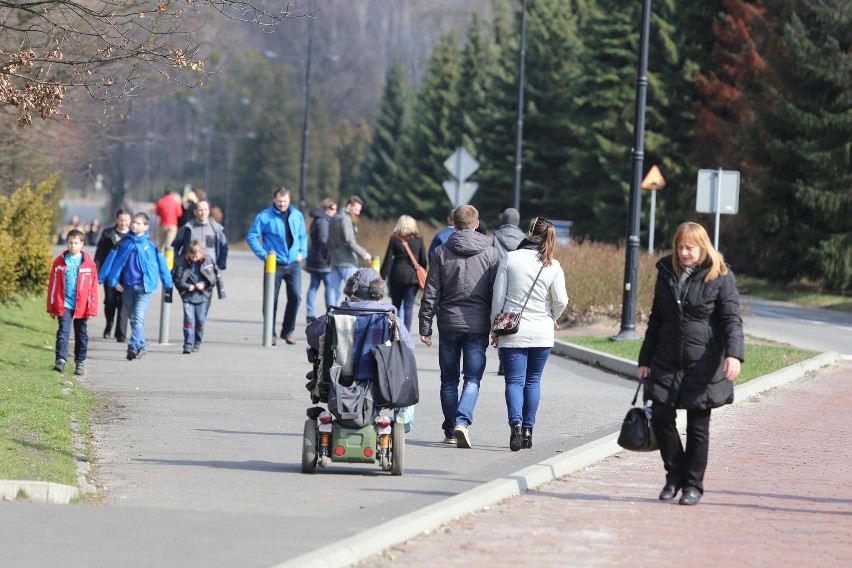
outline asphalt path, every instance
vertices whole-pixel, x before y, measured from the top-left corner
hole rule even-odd
[[[852,357],[852,317],[849,313],[816,308],[808,308],[785,302],[774,301],[750,296],[743,296],[741,300],[744,316],[744,325],[747,332],[756,336],[768,338],[800,347],[820,351],[835,351],[847,357]]]
[[[106,499],[103,505],[56,506],[14,502],[0,504],[0,540],[5,566],[34,566],[270,566],[514,472],[618,430],[634,386],[629,380],[562,358],[553,356],[544,373],[542,401],[532,451],[509,452],[502,378],[496,375],[497,351],[489,348],[489,361],[471,431],[474,450],[462,450],[442,444],[437,348],[416,347],[421,391],[414,429],[406,438],[405,475],[396,478],[372,465],[334,464],[310,476],[299,473],[302,433],[309,397],[305,387],[304,308],[299,311],[296,346],[262,347],[262,262],[248,253],[234,252],[225,275],[229,298],[212,304],[202,351],[191,355],[181,354],[181,303],[170,306],[169,345],[158,345],[160,295],[155,293],[147,320],[148,356],[135,362],[125,360],[125,345],[101,338],[103,316],[89,323],[90,347],[84,384],[105,402],[93,425],[95,477]]]

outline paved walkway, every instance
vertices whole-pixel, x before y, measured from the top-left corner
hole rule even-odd
[[[593,466],[465,518],[364,561],[359,567],[505,566],[852,566],[852,360],[754,397],[745,403],[713,412],[710,461],[705,479],[705,494],[699,506],[688,507],[656,500],[664,480],[659,454],[620,453]]]

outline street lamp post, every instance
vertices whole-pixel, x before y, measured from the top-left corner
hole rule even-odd
[[[634,144],[631,154],[631,181],[629,198],[628,217],[622,312],[620,332],[612,340],[636,339],[640,337],[636,332],[636,310],[638,258],[640,245],[639,237],[642,175],[644,156],[644,138],[647,89],[648,82],[647,73],[650,24],[651,0],[643,0],[641,29],[640,30],[640,49],[637,79],[634,124]]]
[[[523,0],[521,16],[521,35],[519,53],[519,65],[518,84],[517,107],[516,141],[515,152],[515,167],[513,207],[520,212],[520,198],[522,163],[523,116],[525,73],[525,54],[526,32],[526,16],[527,0]]]
[[[303,120],[301,158],[301,166],[299,188],[299,200],[300,208],[302,212],[306,211],[306,188],[308,169],[308,149],[310,133],[309,126],[310,100],[311,70],[312,53],[313,31],[314,20],[313,16],[308,15],[308,37],[305,70],[305,77],[303,115]]]

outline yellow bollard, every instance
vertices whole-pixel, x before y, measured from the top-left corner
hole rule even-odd
[[[380,260],[380,256],[373,255],[371,259],[370,265],[376,272],[380,272],[381,263]]]
[[[272,347],[272,339],[274,324],[273,318],[274,310],[274,284],[277,263],[275,252],[270,251],[267,254],[265,261],[263,296],[263,311],[264,315],[263,330],[263,347]]]

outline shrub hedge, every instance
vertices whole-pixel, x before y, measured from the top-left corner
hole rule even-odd
[[[51,240],[53,232],[53,218],[58,206],[58,201],[62,191],[60,178],[55,175],[38,184],[34,191],[29,183],[17,190],[8,197],[0,196],[0,305],[9,304],[18,294],[41,294],[46,286],[52,259]]]

